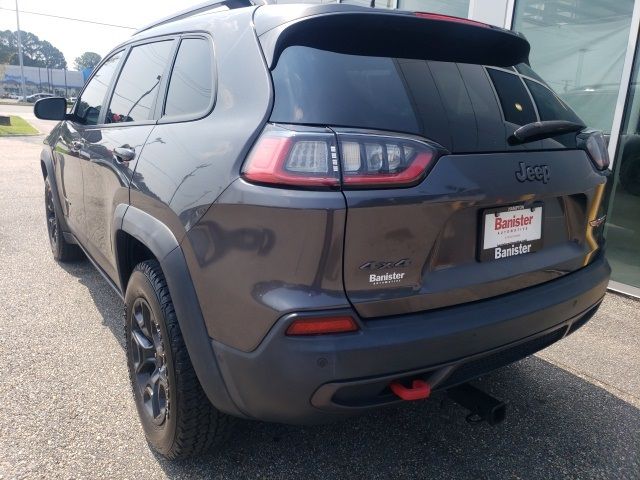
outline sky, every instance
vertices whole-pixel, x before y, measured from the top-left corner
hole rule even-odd
[[[112,27],[34,15],[25,12],[34,12],[74,18],[129,27],[139,28],[165,16],[203,2],[203,0],[70,0],[18,0],[21,30],[33,33],[43,40],[47,40],[64,54],[69,69],[73,69],[74,59],[86,51],[93,51],[103,56],[119,43],[128,39],[135,30],[131,29]],[[15,0],[0,0],[0,30],[16,30]]]

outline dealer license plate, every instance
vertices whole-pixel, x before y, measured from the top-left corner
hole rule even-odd
[[[482,241],[480,257],[480,261],[496,260],[535,252],[542,247],[542,225],[543,205],[537,205],[530,208],[523,205],[512,206],[489,209],[483,212],[483,224]]]

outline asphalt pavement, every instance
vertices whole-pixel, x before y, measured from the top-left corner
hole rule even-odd
[[[130,392],[123,349],[122,303],[87,261],[62,266],[53,261],[49,249],[44,218],[43,185],[38,160],[43,137],[0,138],[0,397],[0,478],[164,478],[387,479],[391,478],[458,479],[640,479],[640,302],[610,293],[596,316],[580,331],[539,354],[480,379],[475,384],[508,402],[507,421],[496,427],[466,423],[464,411],[440,394],[428,401],[401,405],[333,425],[298,427],[239,421],[228,445],[204,457],[172,464],[152,454],[145,441]],[[42,131],[49,129],[50,122],[36,125]],[[28,111],[17,113],[30,120]]]

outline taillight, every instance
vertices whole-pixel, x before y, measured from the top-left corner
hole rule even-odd
[[[396,187],[412,185],[420,181],[426,174],[428,168],[432,163],[436,156],[437,151],[428,144],[403,137],[398,137],[360,134],[356,135],[339,133],[343,185],[347,188],[352,187],[376,187],[391,186]]]
[[[248,156],[242,171],[244,178],[250,181],[269,184],[290,185],[305,187],[336,187],[340,183],[335,137],[332,133],[312,132],[299,132],[282,128],[269,124],[265,129]]]
[[[268,124],[252,149],[242,170],[244,179],[257,183],[306,187],[338,187],[341,181],[344,188],[374,188],[411,186],[422,180],[437,157],[437,150],[429,144],[409,137],[372,134],[328,133],[323,129],[292,130]]]
[[[601,131],[595,130],[585,130],[577,135],[577,143],[579,147],[587,151],[588,154],[595,166],[600,170],[604,170],[609,167],[610,161],[606,142],[604,136]]]

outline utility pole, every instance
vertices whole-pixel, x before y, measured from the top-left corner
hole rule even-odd
[[[26,92],[24,72],[23,56],[22,49],[21,36],[19,20],[19,13],[18,0],[15,0],[16,10],[17,32],[18,50],[19,60],[21,75],[21,84],[22,100],[24,100],[26,96]]]

